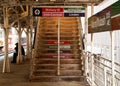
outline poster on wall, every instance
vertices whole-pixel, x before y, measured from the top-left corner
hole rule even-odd
[[[120,30],[120,1],[119,1],[115,3],[111,6],[112,11],[111,12],[111,22],[112,26],[111,29],[114,30]]]
[[[88,33],[92,33],[99,32],[107,31],[111,30],[111,8],[109,7],[100,12],[94,15],[88,19]]]

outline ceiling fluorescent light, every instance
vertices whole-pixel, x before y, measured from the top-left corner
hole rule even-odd
[[[49,0],[52,1],[57,1],[55,0]]]

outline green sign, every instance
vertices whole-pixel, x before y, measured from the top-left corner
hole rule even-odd
[[[111,11],[111,16],[116,16],[114,15],[120,14],[120,1],[119,1],[115,3],[111,6],[112,11],[111,9],[112,13]]]
[[[112,11],[111,12],[112,17],[111,18],[111,25],[112,25],[111,29],[114,30],[120,30],[120,1],[119,1],[115,3],[111,6]]]
[[[85,15],[85,8],[64,8],[64,17],[84,17]]]
[[[85,8],[64,8],[64,13],[85,13]]]

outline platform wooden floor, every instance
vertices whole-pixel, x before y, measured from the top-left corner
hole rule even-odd
[[[3,61],[0,61],[0,86],[87,86],[89,85],[84,85],[84,83],[73,81],[65,81],[51,82],[30,82],[29,79],[30,68],[30,64],[29,61],[25,61],[24,63],[18,65],[16,64],[11,64],[10,62],[11,72],[9,73],[2,73],[2,71]]]

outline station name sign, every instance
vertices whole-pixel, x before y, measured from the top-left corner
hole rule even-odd
[[[40,17],[38,16],[45,17],[84,17],[85,15],[85,8],[43,8],[37,7],[35,8],[34,6],[33,11],[33,16]]]

